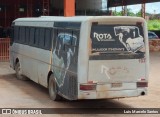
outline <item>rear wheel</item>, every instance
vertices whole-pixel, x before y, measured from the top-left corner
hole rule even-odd
[[[20,68],[20,63],[18,61],[15,66],[16,75],[17,79],[22,80],[28,80],[28,78],[26,78],[26,77],[22,75],[21,66]]]
[[[127,42],[127,45],[126,46],[128,51],[131,51],[131,48]]]
[[[55,101],[58,101],[62,99],[60,95],[58,94],[57,83],[55,81],[54,75],[52,74],[49,79],[49,94],[51,99]]]

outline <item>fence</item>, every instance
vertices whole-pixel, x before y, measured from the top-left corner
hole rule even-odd
[[[0,62],[5,62],[9,61],[9,48],[10,42],[10,38],[0,38]]]

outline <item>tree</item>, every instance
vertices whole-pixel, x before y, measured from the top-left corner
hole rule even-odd
[[[127,10],[127,16],[135,16],[135,15],[129,7]],[[118,11],[113,11],[113,14],[116,16],[122,16],[122,11],[116,12]]]
[[[132,11],[129,7],[127,10],[127,16],[135,16],[134,12],[132,12]]]
[[[140,9],[136,14],[137,17],[141,17],[142,15],[140,14],[142,14]]]

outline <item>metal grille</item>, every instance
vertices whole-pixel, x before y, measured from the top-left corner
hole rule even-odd
[[[9,48],[10,42],[10,38],[0,38],[0,62],[4,62],[9,61]]]

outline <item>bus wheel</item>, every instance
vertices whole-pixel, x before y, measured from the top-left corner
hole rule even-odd
[[[53,74],[52,73],[49,79],[49,94],[51,99],[55,101],[61,100],[61,96],[59,95],[58,95],[57,91],[58,93],[57,87],[57,83],[56,85],[55,79]]]
[[[21,72],[20,63],[18,61],[15,66],[16,75],[17,79],[22,80],[28,80],[28,78],[27,78],[21,74]]]
[[[128,52],[129,50],[130,52],[131,48],[127,42],[127,45],[126,45]]]

